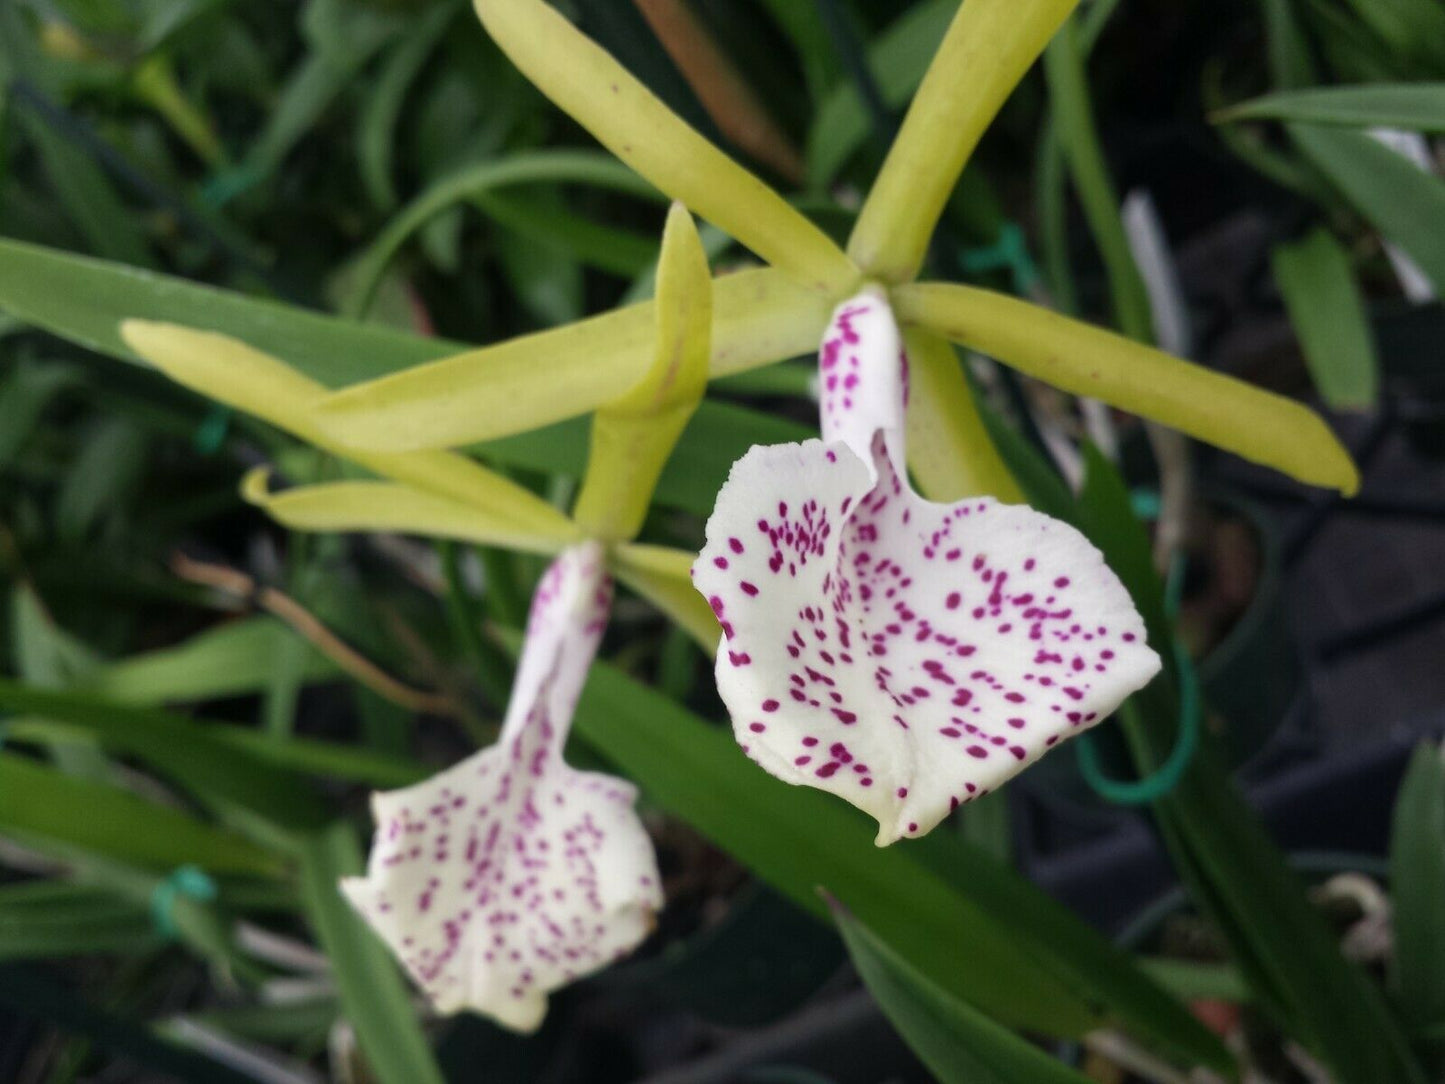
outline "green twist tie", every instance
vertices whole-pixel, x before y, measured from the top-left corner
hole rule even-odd
[[[1177,637],[1172,638],[1172,653],[1179,684],[1179,707],[1178,730],[1174,747],[1164,762],[1151,774],[1137,780],[1123,781],[1110,778],[1104,772],[1090,734],[1081,734],[1074,743],[1079,771],[1088,786],[1107,802],[1120,805],[1142,805],[1161,799],[1170,793],[1178,784],[1198,748],[1202,713],[1196,672],[1188,651]],[[1183,554],[1175,552],[1166,577],[1164,607],[1171,621],[1177,614],[1182,596],[1186,563]]]
[[[213,455],[218,451],[224,439],[229,426],[232,413],[231,408],[217,403],[198,426],[193,437],[194,445],[199,452],[205,455]]]
[[[964,249],[959,255],[960,266],[965,273],[976,274],[999,270],[1008,270],[1012,275],[1015,292],[1021,295],[1030,295],[1041,278],[1029,253],[1023,231],[1016,222],[1008,221],[1000,227],[998,238],[992,245]]]
[[[219,210],[235,198],[251,188],[263,177],[263,171],[254,165],[243,165],[216,172],[203,184],[200,193],[200,202],[211,209]]]
[[[201,902],[211,902],[217,898],[217,887],[213,879],[197,866],[188,864],[175,869],[167,878],[157,883],[151,895],[150,907],[153,924],[159,935],[168,940],[178,938],[179,932],[174,920],[173,908],[177,898],[182,896]]]

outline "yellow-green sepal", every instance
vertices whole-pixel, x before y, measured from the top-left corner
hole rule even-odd
[[[612,57],[543,0],[473,0],[479,19],[502,50],[533,84],[616,155],[670,197],[677,198],[776,267],[812,288],[841,294],[857,280],[856,268],[824,232],[784,201],[781,196],[690,127]]]
[[[1334,488],[1349,496],[1359,489],[1359,474],[1350,456],[1318,414],[1299,403],[1104,330],[992,291],[952,284],[926,283],[902,286],[893,291],[894,308],[903,322],[922,326],[1068,392],[1097,399],[1290,475],[1305,483]]]
[[[342,456],[378,474],[460,501],[545,535],[560,535],[571,529],[568,518],[533,493],[464,456],[440,451],[399,453],[375,452],[366,447],[344,447],[316,424],[316,406],[327,396],[327,388],[275,358],[229,336],[166,323],[131,319],[121,322],[120,335],[129,347],[176,382],[238,410],[257,416],[324,450]]]
[[[276,492],[271,491],[269,468],[259,467],[247,473],[241,484],[242,497],[291,530],[318,532],[391,532],[450,539],[548,555],[556,554],[581,538],[581,533],[571,525],[561,532],[540,532],[515,523],[502,515],[400,483],[361,480],[309,485]]]
[[[967,0],[959,9],[931,63],[860,214],[848,244],[848,254],[867,276],[893,283],[911,280],[917,273],[936,224],[966,162],[987,127],[1078,0]]]
[[[655,301],[647,301],[555,328],[475,349],[346,388],[328,397],[318,411],[317,422],[338,444],[387,451],[456,447],[524,432],[591,411],[641,381],[651,362],[656,326]],[[802,287],[775,269],[754,269],[721,276],[713,282],[712,377],[730,375],[815,350],[834,303],[828,296]]]
[[[612,549],[610,565],[617,578],[650,602],[687,632],[710,659],[716,652],[721,631],[716,618],[705,600],[692,585],[690,569],[696,555],[666,547],[642,544],[621,544]]]
[[[931,331],[917,327],[904,330],[909,362],[909,395],[907,411],[907,445],[910,470],[924,495],[939,503],[952,503],[969,496],[988,495],[1008,503],[1024,503],[1025,498],[986,430],[952,345]]]
[[[652,365],[643,378],[623,395],[599,408],[593,418],[587,471],[574,510],[574,519],[590,536],[610,541],[632,539],[641,528],[658,478],[676,442],[706,391],[710,353],[712,285],[707,259],[689,212],[680,204],[674,202],[665,227],[657,277],[655,346]]]

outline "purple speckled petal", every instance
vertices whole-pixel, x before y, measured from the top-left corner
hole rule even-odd
[[[1157,672],[1160,664],[1127,593],[1093,546],[1074,528],[1029,509],[978,497],[943,506],[916,496],[901,473],[906,366],[885,300],[870,292],[839,307],[822,347],[824,441],[754,449],[736,463],[708,524],[706,544],[693,568],[694,583],[714,607],[723,628],[716,679],[743,749],[765,769],[787,782],[818,787],[846,798],[879,820],[878,844],[927,833],[955,807],[998,787],[1064,737],[1098,722]],[[858,375],[854,383],[827,381],[838,373]]]
[[[647,935],[663,902],[654,850],[633,808],[635,789],[624,780],[569,768],[561,757],[575,705],[607,621],[612,589],[598,545],[591,542],[565,551],[549,568],[535,596],[511,702],[499,743],[412,787],[373,796],[376,829],[366,877],[345,880],[341,888],[443,1013],[473,1008],[518,1031],[534,1030],[545,1015],[548,993],[625,955]]]

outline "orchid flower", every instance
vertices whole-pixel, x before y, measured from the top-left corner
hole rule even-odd
[[[373,796],[376,832],[365,878],[345,879],[341,888],[442,1013],[475,1008],[516,1031],[534,1031],[545,1015],[548,993],[625,955],[646,937],[663,902],[655,853],[633,806],[637,792],[630,783],[610,776],[570,769],[561,756],[578,698],[606,625],[612,592],[600,544],[587,542],[565,550],[547,570],[534,597],[514,691],[498,742],[418,785]]]
[[[770,267],[720,277],[715,281],[709,372],[715,379],[811,351],[833,307],[868,281],[883,283],[910,341],[918,371],[909,425],[932,436],[914,443],[912,468],[925,492],[944,498],[1000,491],[996,480],[1006,473],[975,412],[967,385],[943,340],[978,351],[1073,394],[1097,399],[1310,482],[1354,493],[1359,476],[1347,453],[1319,417],[1297,403],[1125,338],[996,293],[953,283],[916,281],[930,238],[963,169],[994,116],[1075,6],[1077,0],[969,0],[958,7],[865,201],[845,249],[674,113],[632,74],[546,0],[473,0],[477,15],[496,43],[534,85],[638,174],[755,253]],[[316,425],[340,444],[393,452],[463,445],[525,431],[593,409],[641,378],[655,315],[644,302],[353,385],[317,404]]]
[[[904,418],[908,391],[908,356],[883,291],[867,289],[836,309],[819,351],[822,441],[755,448],[736,463],[719,497],[692,577],[723,625],[715,676],[740,744],[753,760],[785,782],[813,786],[840,795],[879,820],[878,845],[926,833],[957,807],[996,788],[1062,739],[1101,721],[1161,668],[1128,594],[1094,546],[1072,527],[1028,508],[978,496],[942,505],[918,497],[907,480]]]

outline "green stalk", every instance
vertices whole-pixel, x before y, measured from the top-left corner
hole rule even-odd
[[[1115,322],[1127,336],[1143,342],[1153,342],[1153,324],[1147,291],[1132,257],[1119,214],[1119,201],[1105,163],[1089,101],[1084,64],[1075,18],[1065,22],[1044,53],[1044,67],[1056,118],[1056,130],[1087,220],[1110,281]]]

